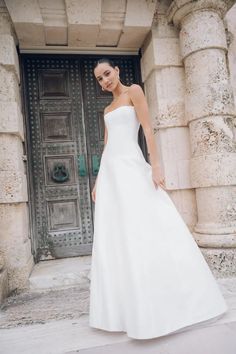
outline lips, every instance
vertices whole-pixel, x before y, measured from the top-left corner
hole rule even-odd
[[[113,84],[111,83],[107,85],[106,88],[108,88]]]

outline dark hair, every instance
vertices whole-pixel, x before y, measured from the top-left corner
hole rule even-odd
[[[102,58],[98,60],[97,60],[94,65],[94,69],[100,64],[106,63],[112,67],[115,68],[116,65],[114,63],[111,59],[107,58]]]

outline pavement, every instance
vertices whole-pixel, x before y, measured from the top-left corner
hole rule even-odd
[[[35,280],[32,288],[12,295],[5,300],[0,312],[0,354],[72,354],[76,353],[85,354],[106,354],[111,353],[116,354],[120,353],[129,354],[216,354],[236,354],[236,278],[216,279],[229,308],[226,314],[211,322],[203,322],[161,337],[144,340],[131,339],[125,332],[110,332],[90,327],[88,322],[89,296],[89,290],[84,283],[79,285],[72,283],[60,288],[43,289],[36,286]]]

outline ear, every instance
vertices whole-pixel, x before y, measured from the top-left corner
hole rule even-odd
[[[115,70],[116,70],[118,74],[118,76],[120,71],[118,66],[115,66]]]

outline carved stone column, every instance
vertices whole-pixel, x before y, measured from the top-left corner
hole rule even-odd
[[[183,1],[175,0],[169,9],[169,20],[173,21],[176,26],[180,27],[180,41],[181,53],[185,68],[185,74],[186,88],[185,111],[189,126],[191,147],[190,176],[192,185],[196,190],[198,220],[193,233],[207,260],[214,273],[219,277],[236,275],[236,144],[233,127],[235,115],[234,99],[230,83],[227,65],[227,46],[225,30],[222,19],[228,8],[234,1],[209,0],[191,1],[187,0]]]

